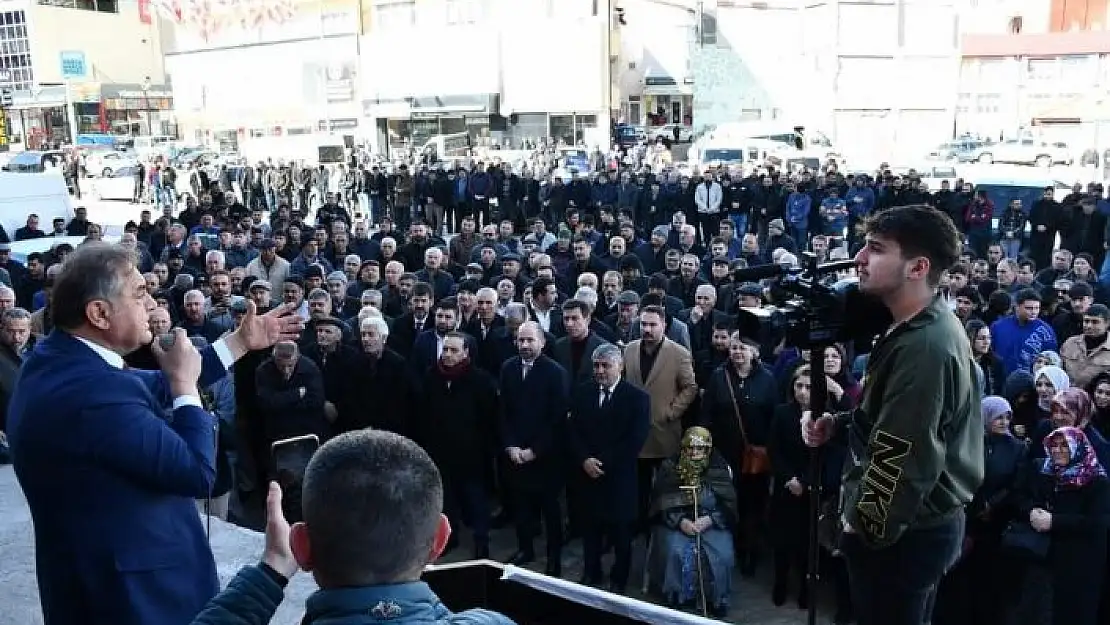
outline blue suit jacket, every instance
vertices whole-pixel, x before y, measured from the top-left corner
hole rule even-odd
[[[46,625],[187,625],[220,589],[215,565],[194,500],[209,495],[216,477],[214,417],[197,407],[185,405],[170,413],[169,389],[162,372],[115,368],[94,351],[65,331],[54,330],[25,361],[19,382],[9,405],[8,430],[16,474],[31,510],[35,530],[37,578]],[[202,351],[204,365],[200,386],[207,387],[227,373],[213,346]]]

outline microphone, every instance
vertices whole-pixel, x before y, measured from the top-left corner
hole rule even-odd
[[[774,264],[769,264],[734,270],[733,275],[734,281],[738,283],[749,282],[758,282],[767,279],[778,278],[787,274],[791,270],[784,265]]]
[[[167,351],[171,349],[174,345],[176,340],[176,335],[171,332],[160,335],[158,339],[161,347],[163,351]]]

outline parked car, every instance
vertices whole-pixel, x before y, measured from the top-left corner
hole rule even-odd
[[[49,150],[47,151],[25,151],[13,156],[2,169],[14,173],[41,173],[45,171],[59,170],[64,162],[64,154],[59,150]]]
[[[693,142],[693,127],[675,123],[652,127],[647,131],[650,140],[654,141],[660,138],[670,141],[675,141],[675,129],[678,128],[678,143]]]
[[[972,161],[976,150],[991,145],[990,141],[981,139],[965,138],[960,138],[941,144],[926,156],[927,160],[953,161],[962,163]]]
[[[1041,167],[1048,167],[1054,164],[1061,164],[1070,165],[1073,159],[1066,144],[1058,142],[1050,143],[1029,138],[1007,140],[996,144],[982,146],[973,151],[972,159],[980,163],[988,164],[995,163],[1004,163],[1028,165],[1035,165]]]
[[[85,165],[87,173],[93,176],[110,177],[114,171],[122,167],[136,167],[138,163],[137,158],[134,153],[128,153],[116,151],[100,151],[89,154],[86,158]]]
[[[112,175],[93,179],[90,191],[91,196],[96,199],[106,199],[129,200],[134,199],[136,166],[124,166],[113,171]]]
[[[34,253],[44,253],[61,244],[67,244],[75,248],[85,241],[85,236],[65,236],[61,237],[43,237],[18,241],[10,243],[10,259],[26,264],[28,255]],[[109,243],[115,243],[119,241],[119,236],[103,235],[100,240]]]

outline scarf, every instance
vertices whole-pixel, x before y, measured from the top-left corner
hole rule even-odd
[[[1053,477],[1057,489],[1076,489],[1084,487],[1099,477],[1106,477],[1106,472],[1099,462],[1094,450],[1085,434],[1081,429],[1073,427],[1063,427],[1055,430],[1044,438],[1043,443],[1047,456],[1043,462],[1041,473]],[[1059,467],[1052,461],[1051,442],[1058,436],[1064,436],[1070,449],[1070,460],[1066,466]]]
[[[982,399],[981,404],[982,419],[985,430],[988,434],[992,432],[992,425],[995,420],[1007,414],[1012,414],[1012,409],[1008,401],[1002,397],[994,396],[987,396]],[[1013,436],[1007,429],[1006,436]]]
[[[468,372],[470,368],[470,361],[468,357],[453,366],[447,366],[442,359],[437,361],[436,367],[441,376],[448,382],[453,382],[465,376]]]

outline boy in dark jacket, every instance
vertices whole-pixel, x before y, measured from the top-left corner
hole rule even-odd
[[[264,625],[273,617],[290,577],[300,568],[311,571],[320,589],[307,599],[303,625],[326,621],[330,625],[411,624],[514,625],[513,621],[495,612],[477,609],[453,614],[419,578],[425,566],[440,556],[452,531],[442,511],[443,491],[439,471],[429,456],[411,440],[386,431],[358,430],[335,437],[316,452],[305,471],[302,493],[304,520],[290,528],[282,515],[281,490],[272,483],[267,500],[266,548],[260,565],[244,567],[222,592],[210,602],[191,625]]]

